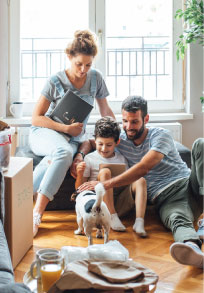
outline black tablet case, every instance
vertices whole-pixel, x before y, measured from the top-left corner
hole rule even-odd
[[[57,122],[63,123],[66,124],[71,124],[75,122],[83,122],[90,112],[92,110],[93,106],[81,98],[69,89],[62,98],[62,99],[53,111],[50,116],[50,118]]]

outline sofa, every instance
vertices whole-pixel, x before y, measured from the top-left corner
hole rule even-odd
[[[75,202],[71,201],[70,198],[75,189],[75,179],[70,175],[69,171],[68,171],[64,180],[60,188],[54,198],[54,200],[49,202],[46,208],[46,210],[73,210],[75,206]],[[18,147],[16,150],[16,154],[14,155],[21,157],[29,157],[33,158],[33,166],[35,169],[35,166],[39,163],[42,158],[43,157],[37,156],[35,155],[28,146],[23,146],[25,147]],[[191,167],[191,151],[186,147],[180,143],[175,141],[176,147],[181,157],[186,163],[189,168]]]
[[[3,175],[1,171],[0,174],[0,212],[1,210],[0,217],[0,292],[3,293],[28,293],[32,291],[25,285],[21,283],[15,283],[14,276],[14,274],[11,259],[9,249],[8,247],[3,225],[4,221],[4,200]]]

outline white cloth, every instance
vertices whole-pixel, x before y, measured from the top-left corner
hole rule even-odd
[[[67,265],[72,262],[79,260],[89,259],[94,260],[108,260],[123,261],[127,261],[129,257],[129,253],[128,251],[119,241],[115,240],[111,240],[107,243],[103,244],[96,244],[86,247],[64,246],[61,248],[61,252],[64,257],[65,261],[65,265]]]

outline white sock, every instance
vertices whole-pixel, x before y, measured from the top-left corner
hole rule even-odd
[[[111,214],[111,228],[116,231],[125,231],[126,229],[127,228],[123,225],[118,216],[117,213],[113,213],[115,214]]]
[[[195,242],[191,241],[187,241],[185,242],[184,243],[184,244],[188,244],[188,243],[192,245],[197,246],[199,248],[200,248]]]
[[[146,231],[144,229],[144,219],[142,218],[136,218],[135,222],[133,226],[133,230],[140,236],[142,237],[146,237],[147,235]]]

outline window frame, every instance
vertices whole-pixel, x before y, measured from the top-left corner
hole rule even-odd
[[[174,16],[177,10],[182,7],[182,0],[172,0],[172,15],[173,13],[172,22],[173,38],[171,51],[173,56],[171,69],[172,73],[172,94],[173,98],[172,101],[148,100],[148,104],[149,112],[153,113],[162,112],[184,112],[184,106],[182,97],[183,95],[182,90],[183,92],[182,71],[182,60],[177,61],[176,54],[176,48],[175,41],[177,37],[182,34],[182,23],[175,19]],[[102,58],[96,58],[96,66],[102,73],[105,78],[106,74],[106,70],[105,66],[106,62],[106,55],[105,53],[106,43],[105,33],[106,35],[105,26],[105,0],[96,1],[96,9],[95,14],[101,17],[96,17],[96,21],[95,30],[99,38],[99,51],[103,53],[101,53]],[[119,114],[121,111],[121,100],[116,101],[109,101],[109,104],[112,109],[114,109],[114,113]]]
[[[173,14],[172,21],[173,39],[172,43],[173,45],[172,52],[173,56],[172,61],[172,92],[173,98],[171,101],[149,100],[148,103],[149,113],[178,112],[184,112],[185,108],[182,97],[183,96],[182,65],[182,61],[177,61],[176,56],[176,49],[175,40],[182,32],[182,23],[175,19],[174,17],[176,10],[182,7],[182,0],[172,0]],[[20,100],[20,0],[16,0],[14,1],[10,1],[9,12],[9,50],[8,75],[10,88],[9,93],[9,99],[10,103]],[[89,0],[89,26],[92,31],[95,31],[98,36],[99,53],[94,63],[94,66],[101,71],[104,77],[106,76],[106,37],[105,16],[106,0]],[[121,100],[115,101],[110,100],[109,103],[115,114],[120,114],[121,110]],[[31,115],[35,102],[31,102],[25,102],[24,115]],[[92,113],[93,114],[99,113],[96,106]]]

